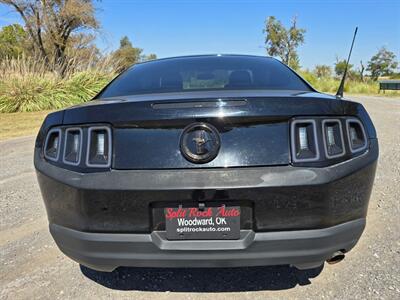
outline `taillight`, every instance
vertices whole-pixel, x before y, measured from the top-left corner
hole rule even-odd
[[[96,127],[90,127],[88,131],[89,136],[88,141],[87,153],[86,162],[87,166],[92,167],[109,167],[111,164],[111,132],[110,128],[103,126]]]
[[[44,155],[46,159],[50,160],[57,161],[59,157],[61,141],[61,130],[59,129],[51,129],[48,133],[46,139],[44,149]]]
[[[353,118],[351,119],[347,119],[346,121],[347,133],[351,152],[354,153],[362,151],[366,149],[367,147],[367,140],[364,128],[362,124],[358,119]]]
[[[306,162],[317,161],[320,157],[319,153],[318,142],[316,127],[316,120],[306,119],[308,120],[294,120],[291,125],[291,137],[292,141],[291,145],[292,149],[293,159],[294,162]]]
[[[78,128],[68,128],[65,132],[65,138],[64,149],[63,162],[67,164],[75,165],[79,165],[81,158],[82,138],[83,136],[82,129]]]
[[[313,117],[303,118],[299,117],[291,121],[290,130],[291,148],[292,164],[298,166],[305,166],[322,167],[341,162],[341,161],[352,158],[366,150],[368,146],[368,137],[361,121],[355,117]]]
[[[322,128],[324,145],[325,153],[327,158],[334,158],[339,157],[345,155],[345,148],[343,135],[342,126],[340,120],[336,119],[327,119],[322,121]]]

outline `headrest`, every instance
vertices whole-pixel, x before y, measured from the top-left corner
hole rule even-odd
[[[173,88],[182,89],[183,85],[183,81],[182,78],[179,73],[168,73],[170,74],[165,74],[165,75],[161,77],[161,87],[164,88]]]
[[[238,71],[233,71],[230,75],[229,80],[229,84],[227,84],[231,87],[250,86],[251,84],[251,77],[249,72],[244,70],[236,70]]]

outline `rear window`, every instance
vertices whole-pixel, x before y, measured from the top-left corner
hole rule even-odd
[[[310,91],[311,89],[301,78],[283,64],[274,59],[265,57],[227,56],[201,56],[197,57],[187,57],[158,60],[135,65],[120,75],[103,90],[99,97],[103,98],[139,94],[195,91],[204,90],[247,90],[251,89],[272,90],[289,90]]]

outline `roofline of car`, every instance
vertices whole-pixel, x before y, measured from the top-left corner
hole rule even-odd
[[[155,62],[160,61],[176,59],[183,58],[190,58],[213,57],[251,57],[256,58],[271,59],[277,61],[282,64],[289,69],[294,73],[310,88],[312,92],[321,93],[315,89],[312,85],[301,76],[293,69],[274,57],[268,56],[255,55],[245,54],[199,54],[197,55],[188,55],[169,57],[162,58],[136,63],[131,66],[127,69],[119,74],[93,97],[91,100],[99,99],[98,97],[104,90],[108,86],[122,74],[128,70],[138,65]]]
[[[192,58],[211,57],[247,57],[262,58],[266,58],[270,59],[279,60],[273,57],[269,56],[258,55],[242,54],[231,54],[225,53],[217,54],[219,53],[215,53],[213,54],[199,54],[187,55],[175,56],[159,58],[151,60],[136,63],[130,67],[130,68],[136,65],[142,64],[159,61],[174,59],[185,58]]]

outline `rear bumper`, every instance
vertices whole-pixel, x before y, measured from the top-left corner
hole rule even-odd
[[[339,164],[323,168],[309,168],[288,166],[194,170],[112,170],[107,172],[89,173],[80,173],[60,168],[48,163],[40,157],[37,150],[34,158],[38,179],[50,223],[85,232],[116,233],[147,233],[164,230],[163,207],[176,207],[180,204],[197,206],[199,201],[209,205],[238,205],[242,206],[241,228],[257,232],[314,229],[325,228],[366,217],[370,195],[374,180],[378,151],[377,140],[372,140],[370,149],[365,154]]]
[[[365,226],[365,219],[359,219],[325,229],[256,233],[252,231],[242,231],[240,240],[230,241],[169,241],[164,238],[163,232],[154,232],[150,234],[122,234],[88,233],[77,231],[53,224],[50,225],[50,231],[58,246],[67,256],[84,265],[100,271],[111,271],[120,266],[151,267],[232,267],[291,264],[300,268],[318,266],[338,250],[349,251],[357,242]]]
[[[174,267],[199,267],[244,266],[290,264],[299,266],[320,264],[338,250],[348,251],[355,245],[363,230],[375,174],[378,151],[377,140],[371,140],[369,150],[364,154],[342,163],[323,168],[308,168],[287,166],[196,170],[114,170],[96,173],[79,173],[49,164],[39,156],[38,147],[35,152],[35,166],[53,237],[62,251],[75,260],[94,269],[109,271],[119,266]],[[173,207],[179,204],[195,205],[202,201],[205,205],[220,204],[241,206],[241,239],[237,241],[168,241],[164,238],[165,228],[164,207]]]

